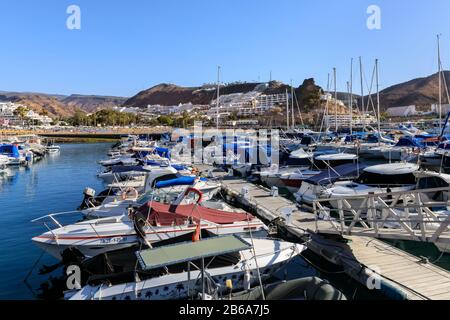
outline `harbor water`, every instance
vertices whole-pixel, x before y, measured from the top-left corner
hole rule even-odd
[[[31,242],[32,237],[42,233],[46,229],[40,224],[30,221],[48,214],[75,210],[82,201],[84,188],[89,186],[99,191],[103,189],[102,182],[95,177],[101,168],[96,162],[104,158],[112,143],[69,143],[61,145],[61,152],[47,157],[27,168],[11,168],[7,174],[0,177],[0,239],[2,246],[0,253],[0,270],[2,277],[0,284],[0,299],[14,299],[61,298],[63,291],[56,292],[54,296],[41,296],[42,289],[46,289],[54,280],[62,276],[61,267],[45,275],[39,275],[39,268],[57,263],[55,259],[44,253]],[[316,268],[312,268],[301,258],[295,258],[278,276],[283,279],[290,279],[311,275],[317,275],[328,280],[339,289],[350,299],[382,299],[383,297],[375,292],[371,292],[351,279],[340,270],[311,253],[306,253],[306,257]],[[450,271],[450,255],[441,255],[433,245],[396,241],[391,244],[416,255],[424,257]],[[47,294],[54,291],[44,290]]]
[[[75,210],[82,201],[82,194],[84,187],[90,186],[98,190],[102,187],[101,181],[96,178],[96,174],[100,168],[97,164],[98,160],[104,158],[107,150],[111,147],[111,143],[95,143],[93,144],[62,144],[60,153],[48,156],[28,168],[11,168],[8,174],[0,177],[0,239],[2,246],[0,253],[0,272],[2,276],[0,283],[0,299],[35,299],[34,290],[47,280],[49,276],[39,276],[36,271],[32,273],[26,284],[24,280],[36,261],[43,252],[30,241],[32,237],[40,234],[46,229],[40,224],[30,223],[34,219],[52,213],[70,211]],[[44,254],[39,262],[39,266],[44,264],[49,265],[56,263],[56,260]]]

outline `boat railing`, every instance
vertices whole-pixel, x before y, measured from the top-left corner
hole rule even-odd
[[[61,228],[67,225],[69,225],[62,222],[61,223],[61,219],[57,219],[64,216],[67,217],[71,215],[75,216],[75,214],[82,216],[82,212],[80,211],[75,210],[73,211],[61,212],[57,213],[53,213],[31,220],[31,223],[36,223],[41,222],[45,224],[49,221],[53,223],[59,228]]]
[[[421,189],[394,192],[374,193],[352,196],[334,197],[318,199],[313,202],[313,211],[316,217],[315,227],[317,233],[337,234],[342,236],[347,235],[353,235],[389,239],[409,240],[445,244],[450,246],[450,211],[446,208],[450,208],[450,200],[448,196],[450,192],[450,187]],[[436,195],[444,199],[441,201],[429,201]]]

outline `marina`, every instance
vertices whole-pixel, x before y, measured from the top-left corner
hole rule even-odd
[[[315,317],[336,317],[340,307],[345,317],[365,317],[368,310],[387,315],[386,306],[392,304],[402,315],[427,301],[450,301],[450,69],[446,68],[450,44],[447,38],[449,1],[408,1],[408,5],[386,0],[375,3],[285,0],[208,2],[202,1],[138,1],[105,3],[81,0],[73,4],[45,0],[35,3],[6,0],[0,18],[2,41],[10,46],[0,51],[3,75],[0,80],[0,302],[7,304],[16,300],[42,306],[63,318],[73,309],[64,305],[82,304],[77,316],[92,316],[89,306],[102,307],[101,317],[117,308],[129,313],[126,304],[143,304],[142,314],[196,318],[279,318],[281,310],[303,318],[310,307]],[[58,314],[47,307],[49,301],[64,306]],[[352,305],[365,309],[359,314]]]
[[[190,145],[189,140],[160,140],[156,137],[125,136],[111,148],[112,143],[82,144],[63,144],[51,150],[40,161],[8,170],[14,174],[4,177],[2,184],[6,187],[18,177],[57,164],[61,159],[64,172],[71,172],[72,153],[90,167],[92,181],[86,186],[84,166],[75,170],[83,179],[71,186],[70,203],[46,211],[38,204],[40,216],[35,211],[26,224],[30,224],[37,261],[30,261],[21,295],[35,298],[55,295],[60,298],[73,299],[171,299],[195,298],[195,293],[218,299],[234,287],[237,300],[246,290],[276,286],[293,285],[308,281],[310,276],[322,276],[334,291],[354,295],[359,291],[360,299],[381,298],[399,300],[424,300],[449,299],[450,275],[447,250],[450,242],[449,217],[446,212],[449,188],[437,182],[438,177],[446,181],[446,174],[420,169],[417,164],[403,162],[388,164],[359,163],[354,156],[342,163],[342,158],[301,156],[312,162],[312,168],[303,163],[287,175],[309,173],[294,186],[289,179],[263,180],[262,171],[244,169],[246,164],[231,159],[228,153],[224,164],[218,165],[217,151],[211,159],[208,152],[224,147],[212,140],[203,155],[203,165],[188,161],[180,147]],[[135,259],[123,258],[135,251],[150,253],[157,248],[186,245],[239,234],[251,249],[257,239],[284,239],[287,244],[301,246],[288,260],[276,277],[258,265],[249,275],[236,275],[236,284],[221,283],[219,276],[212,276],[213,270],[202,270],[198,252],[194,263],[187,258],[170,258],[174,261],[185,260],[189,266],[201,272],[188,275],[198,279],[209,275],[206,282],[187,282],[183,285],[184,297],[179,285],[170,290],[170,285],[143,287],[128,294],[118,287],[120,295],[107,296],[104,285],[117,277],[115,269],[119,268],[141,278],[147,271],[135,269]],[[321,189],[331,183],[345,185],[345,179],[367,175],[381,183],[378,173],[402,175],[406,183],[416,183],[398,191],[391,184],[380,189],[368,189],[362,193],[322,196],[302,203],[301,187],[326,179],[327,185],[317,184]],[[66,277],[60,273],[75,262],[83,271],[91,274],[84,284],[84,291],[65,290],[56,284]],[[391,241],[408,242],[434,246],[441,253],[436,257],[429,249],[420,250],[420,254],[407,252]],[[333,271],[326,272],[330,265],[355,283],[349,287],[340,287],[341,280],[332,279]],[[117,261],[118,265],[105,274],[92,275],[106,261]],[[277,172],[266,166],[268,175]],[[296,158],[305,153],[291,152]],[[167,288],[165,295],[155,294]],[[91,283],[103,283],[99,288]],[[427,181],[424,190],[422,179]],[[313,165],[316,158],[320,165]],[[23,245],[29,244],[30,236]],[[329,291],[323,296],[334,294]],[[435,185],[430,184],[431,177]]]

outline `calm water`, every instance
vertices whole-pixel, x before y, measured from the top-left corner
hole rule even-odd
[[[33,245],[30,239],[46,230],[41,225],[31,223],[30,220],[52,213],[70,211],[74,210],[82,202],[82,193],[85,187],[90,186],[97,190],[102,190],[102,182],[96,178],[96,173],[102,168],[96,163],[100,159],[105,158],[106,152],[113,145],[107,142],[97,144],[63,144],[59,155],[50,156],[28,168],[12,169],[8,177],[0,176],[0,239],[2,246],[0,252],[0,299],[35,299],[39,287],[48,282],[50,277],[61,277],[61,268],[48,275],[38,275],[38,269],[43,265],[51,265],[58,262]],[[287,270],[280,270],[279,277],[289,279],[316,274],[328,280],[347,295],[347,297],[357,299],[378,299],[383,298],[374,293],[368,291],[335,268],[316,256],[307,257],[323,271],[317,273],[312,269],[300,258],[295,258],[288,266]],[[441,257],[436,263],[442,267],[450,270],[450,254],[441,256],[437,249],[429,244],[396,241],[391,243],[418,256],[426,256],[432,262]],[[24,280],[40,256],[39,264],[29,276],[25,283]]]
[[[11,169],[10,176],[0,178],[0,241],[1,245],[0,256],[0,299],[32,299],[36,297],[23,281],[35,262],[40,256],[42,251],[33,245],[31,238],[45,231],[41,225],[30,223],[32,219],[54,212],[72,211],[81,203],[83,190],[87,185],[99,190],[102,182],[96,179],[96,174],[100,168],[95,162],[103,158],[112,144],[108,143],[99,144],[62,144],[60,155],[51,155],[27,169],[25,168]],[[28,283],[33,290],[49,277],[39,276],[35,271],[30,277]],[[56,261],[47,255],[43,255],[40,263],[51,264]]]

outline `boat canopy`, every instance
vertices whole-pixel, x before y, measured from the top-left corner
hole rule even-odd
[[[313,155],[309,153],[308,153],[301,148],[292,152],[291,151],[290,157],[293,158],[308,159],[313,157]]]
[[[365,165],[351,164],[346,164],[334,167],[333,170],[331,169],[324,170],[323,172],[308,179],[304,182],[315,185],[320,185],[324,183],[333,183],[339,180],[346,179],[354,178],[358,176],[360,171],[365,168]]]
[[[138,260],[143,270],[148,270],[190,261],[197,260],[201,258],[207,258],[232,253],[250,249],[251,245],[241,238],[235,235],[228,236],[215,237],[195,242],[187,242],[139,251],[136,252]]]
[[[0,154],[6,155],[11,157],[18,158],[20,157],[19,148],[17,145],[9,144],[2,144],[4,145],[0,145]]]
[[[419,170],[419,166],[415,164],[407,163],[394,163],[390,164],[384,164],[372,166],[365,168],[364,171],[369,173],[383,175],[401,175],[413,173],[418,170]]]
[[[397,147],[401,147],[418,148],[422,148],[423,146],[418,140],[407,137],[404,137],[400,139],[395,146]]]
[[[238,212],[228,212],[199,206],[195,204],[183,205],[171,205],[150,201],[138,209],[139,212],[144,215],[148,215],[148,222],[154,225],[180,225],[185,223],[190,218],[198,222],[203,220],[219,224],[231,224],[236,222],[249,221],[253,220],[255,217],[250,214]]]
[[[174,186],[180,186],[185,185],[190,186],[188,185],[193,185],[197,177],[193,176],[180,176],[180,177],[173,179],[162,181],[158,181],[155,186],[157,188],[164,188]]]
[[[358,159],[358,156],[353,154],[343,153],[333,153],[331,154],[326,154],[320,155],[315,158],[315,160],[322,161],[335,161],[350,160],[354,160]]]

